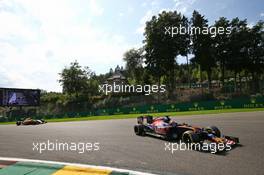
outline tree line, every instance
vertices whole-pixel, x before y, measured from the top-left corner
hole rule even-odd
[[[173,97],[173,93],[178,83],[198,83],[207,80],[209,92],[212,87],[212,80],[217,80],[221,81],[221,87],[225,87],[227,78],[233,77],[235,82],[243,77],[247,78],[251,84],[251,93],[256,93],[260,92],[259,80],[263,79],[264,65],[264,30],[263,32],[264,24],[260,19],[254,26],[250,26],[245,18],[242,20],[238,18],[229,19],[221,17],[213,23],[209,25],[208,19],[197,11],[194,11],[190,19],[176,11],[164,11],[159,14],[152,17],[146,24],[144,34],[143,46],[140,48],[133,48],[125,52],[123,58],[126,66],[120,70],[127,79],[129,84],[165,84],[168,91],[167,97]],[[104,101],[106,97],[98,92],[98,85],[104,83],[113,73],[113,69],[105,74],[97,75],[88,67],[83,67],[76,61],[61,71],[59,80],[63,89],[63,93],[43,93],[42,101],[47,102],[51,101],[55,102],[58,107],[69,104],[73,105],[72,110],[77,109],[79,104],[83,106],[80,108],[90,107],[98,101]],[[230,29],[221,33],[183,33],[176,33],[172,36],[164,34],[166,26],[197,28],[208,28],[212,27]],[[179,64],[178,57],[184,57],[187,62],[183,64]]]
[[[132,77],[138,82],[142,82],[142,78],[136,74],[142,75],[143,69],[145,70],[147,75],[155,78],[155,82],[160,83],[161,81],[166,84],[171,93],[175,88],[175,82],[179,76],[174,73],[180,69],[177,63],[178,56],[186,57],[186,62],[189,79],[192,78],[191,72],[198,68],[200,76],[200,81],[202,81],[202,76],[205,72],[209,85],[209,89],[211,88],[212,76],[214,70],[221,81],[222,86],[224,87],[227,72],[232,74],[236,81],[237,77],[250,77],[253,83],[252,92],[256,93],[260,91],[259,82],[260,78],[263,77],[264,65],[264,30],[263,32],[264,25],[263,21],[259,21],[253,26],[249,26],[246,19],[242,20],[238,18],[230,20],[224,17],[220,17],[217,21],[210,25],[207,19],[197,11],[194,11],[190,19],[176,11],[163,11],[146,23],[144,35],[143,47],[137,50],[133,49],[129,50],[125,54],[126,67]],[[164,34],[164,27],[170,26],[179,27],[183,26],[186,28],[209,28],[211,27],[229,29],[230,30],[220,33],[195,33],[191,34],[187,33],[183,34],[177,33],[172,36]],[[143,68],[142,61],[147,65]]]

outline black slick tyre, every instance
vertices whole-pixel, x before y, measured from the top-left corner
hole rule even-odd
[[[198,135],[192,131],[185,131],[182,135],[182,141],[185,143],[196,143],[200,142],[200,139]]]
[[[142,125],[135,125],[134,127],[134,131],[136,135],[143,136],[145,135],[144,126]]]

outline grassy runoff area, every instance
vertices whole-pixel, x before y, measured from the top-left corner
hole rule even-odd
[[[171,116],[177,116],[196,115],[200,115],[225,113],[242,112],[249,112],[260,111],[264,111],[264,108],[243,108],[239,109],[231,109],[211,110],[193,111],[173,112],[169,112],[155,113],[151,113],[151,115],[156,116],[162,116],[166,115]],[[141,115],[146,115],[144,114],[117,114],[119,115],[114,115],[96,116],[76,117],[68,118],[48,119],[45,121],[50,122],[63,122],[78,121],[97,120],[103,120],[118,119],[122,119],[135,118]],[[0,122],[0,125],[7,124],[15,124],[15,122]]]

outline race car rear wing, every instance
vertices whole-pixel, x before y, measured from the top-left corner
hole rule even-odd
[[[138,117],[137,118],[137,123],[139,124],[143,124],[144,117],[142,116]]]
[[[151,124],[153,121],[153,116],[149,115],[145,115],[147,116],[141,116],[137,117],[137,123],[139,124],[143,124],[145,122],[149,124]]]

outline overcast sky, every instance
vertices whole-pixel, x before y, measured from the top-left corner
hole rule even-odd
[[[123,66],[122,56],[125,51],[133,47],[139,47],[142,45],[143,33],[145,22],[162,10],[176,10],[190,16],[194,8],[207,17],[210,22],[212,23],[221,16],[229,18],[238,17],[242,19],[247,18],[250,25],[253,25],[257,21],[264,18],[264,0],[152,0],[44,0],[0,0],[0,87],[35,88],[44,89],[50,91],[61,91],[61,88],[57,80],[59,79],[58,73],[72,61],[77,60],[84,66],[88,66],[98,74],[108,72],[110,67],[114,67],[118,64]]]

